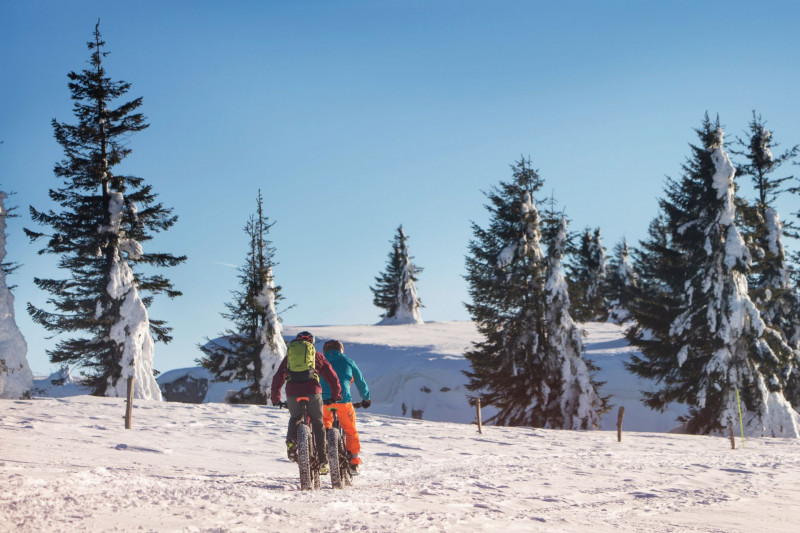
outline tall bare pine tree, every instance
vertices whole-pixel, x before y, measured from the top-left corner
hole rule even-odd
[[[259,190],[256,214],[250,217],[244,229],[249,239],[248,250],[244,265],[239,268],[240,289],[233,291],[233,301],[226,303],[227,312],[221,315],[233,323],[234,327],[226,331],[222,339],[210,341],[199,347],[205,356],[196,361],[215,375],[217,381],[240,381],[249,382],[246,387],[228,396],[227,402],[238,403],[265,404],[270,395],[271,379],[286,354],[286,345],[281,335],[282,327],[276,311],[276,303],[281,300],[280,287],[275,285],[273,271],[275,250],[268,238],[269,229],[274,225],[263,212],[263,199]]]
[[[32,221],[50,228],[48,233],[25,229],[31,240],[45,239],[45,244],[39,253],[58,255],[58,266],[67,274],[59,279],[35,279],[35,285],[50,294],[48,301],[53,311],[28,303],[28,310],[34,321],[53,333],[69,335],[48,352],[53,363],[73,364],[84,368],[85,384],[97,395],[119,396],[121,379],[129,375],[138,374],[137,397],[161,397],[152,377],[152,337],[169,343],[171,330],[164,321],[149,318],[145,310],[155,294],[163,293],[171,298],[180,295],[169,280],[159,273],[146,274],[140,270],[142,264],[150,267],[149,272],[183,263],[186,258],[168,253],[148,253],[141,246],[156,233],[169,229],[177,220],[170,209],[158,202],[152,189],[142,178],[117,172],[117,168],[131,152],[126,143],[132,135],[148,127],[142,114],[137,111],[143,102],[141,98],[119,102],[130,89],[130,83],[113,81],[106,73],[104,63],[107,53],[97,24],[93,40],[87,44],[90,52],[89,68],[68,74],[75,124],[52,120],[55,137],[64,152],[64,159],[55,165],[54,171],[61,187],[49,191],[50,199],[61,207],[61,211],[30,209]],[[149,354],[151,361],[141,360]]]

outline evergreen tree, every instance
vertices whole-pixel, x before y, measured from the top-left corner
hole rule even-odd
[[[617,324],[621,324],[629,318],[630,314],[628,309],[632,298],[632,290],[637,284],[636,276],[629,257],[628,242],[624,239],[614,247],[614,254],[609,264],[609,271],[604,289],[605,298],[609,305],[608,320]]]
[[[539,211],[540,219],[541,239],[543,243],[552,243],[561,231],[562,221],[566,221],[568,228],[570,221],[563,208],[559,206],[557,201],[552,193],[544,201],[537,204],[543,206]],[[577,234],[572,233],[568,233],[564,244],[565,256],[575,255],[576,251],[573,241],[577,238]]]
[[[608,397],[601,397],[596,390],[603,384],[594,380],[593,375],[598,369],[592,362],[582,357],[583,347],[581,334],[570,315],[570,303],[566,281],[563,275],[561,263],[564,256],[567,231],[566,219],[562,218],[560,229],[549,247],[547,261],[547,280],[545,286],[545,312],[546,334],[545,367],[546,374],[542,376],[541,395],[536,402],[545,407],[542,427],[573,429],[595,429],[599,427],[600,416],[609,410]]]
[[[276,311],[276,302],[281,300],[280,287],[275,285],[272,271],[275,250],[268,238],[269,229],[274,225],[263,212],[263,199],[259,190],[256,214],[250,217],[244,229],[249,239],[249,247],[245,263],[239,270],[240,290],[232,291],[233,300],[225,304],[228,311],[221,316],[234,323],[234,328],[226,330],[222,341],[210,341],[199,347],[205,356],[196,361],[214,374],[217,381],[247,381],[249,385],[226,399],[232,403],[265,404],[270,395],[271,379],[285,356],[287,348],[281,334],[282,327]]]
[[[7,277],[16,265],[5,262],[6,254],[6,220],[16,215],[10,214],[13,208],[6,209],[5,202],[7,196],[5,192],[0,191],[0,267],[0,323],[0,398],[9,399],[16,399],[29,397],[31,387],[33,383],[33,376],[26,359],[27,347],[25,340],[16,323],[14,308],[14,297],[7,283]]]
[[[584,375],[577,365],[565,364],[565,353],[580,354],[580,339],[568,315],[568,299],[563,290],[563,277],[547,286],[548,278],[547,262],[542,252],[539,214],[534,202],[534,195],[541,187],[543,182],[527,160],[523,158],[512,166],[513,181],[501,183],[487,194],[491,219],[487,230],[472,224],[475,237],[470,243],[466,264],[471,302],[466,306],[484,339],[465,354],[470,364],[468,389],[479,392],[483,403],[498,408],[491,422],[502,425],[525,425],[556,428],[593,427],[597,418],[586,410],[597,407],[594,401],[573,389],[568,393],[576,375]],[[560,257],[553,265],[552,276],[560,275]],[[562,248],[565,235],[560,231]]]
[[[386,311],[382,315],[381,325],[400,324],[419,324],[423,323],[420,312],[421,302],[417,295],[415,284],[418,280],[418,275],[423,269],[412,263],[406,242],[408,238],[400,225],[394,238],[385,271],[375,278],[376,286],[370,288],[374,296],[373,302],[375,306]]]
[[[658,295],[652,289],[657,286],[672,292],[661,306],[672,320],[667,330],[660,321],[652,333],[642,324],[633,330],[631,341],[642,351],[642,357],[633,357],[628,368],[638,375],[656,379],[661,385],[660,390],[649,395],[645,404],[658,408],[674,401],[688,405],[687,429],[693,433],[716,433],[725,431],[737,418],[737,400],[740,395],[745,431],[750,435],[800,437],[800,417],[783,397],[783,371],[791,352],[779,333],[764,323],[749,296],[746,276],[750,257],[743,239],[734,222],[736,215],[733,178],[735,170],[723,146],[723,131],[718,122],[712,123],[707,117],[698,132],[701,146],[692,146],[693,157],[684,164],[682,180],[667,182],[666,197],[661,203],[668,234],[665,244],[683,257],[673,263],[664,260],[665,254],[652,263],[666,275],[661,280],[647,279],[648,296]],[[638,308],[634,306],[634,318],[639,321]],[[645,309],[658,308],[649,302]]]
[[[738,170],[742,176],[750,176],[757,195],[755,203],[744,207],[744,218],[753,261],[749,277],[750,295],[760,310],[762,318],[768,326],[773,327],[784,335],[784,339],[795,352],[786,371],[790,378],[787,383],[786,394],[796,409],[800,407],[800,300],[796,285],[791,278],[783,242],[784,235],[797,237],[796,227],[784,227],[777,210],[776,202],[779,196],[789,190],[785,185],[793,176],[774,178],[773,174],[782,164],[795,158],[800,150],[797,145],[776,156],[772,152],[778,145],[774,142],[772,132],[766,129],[764,121],[754,112],[750,127],[749,141],[738,140],[738,144],[744,148],[735,154],[745,157],[746,163],[739,165]]]
[[[570,279],[569,292],[572,305],[572,313],[578,322],[595,321],[604,321],[607,317],[607,310],[603,288],[606,276],[606,254],[602,243],[599,227],[593,231],[587,228],[581,238],[580,248],[576,251],[574,261],[570,269]]]
[[[647,355],[647,361],[634,354],[630,361],[636,368],[635,373],[658,382],[674,365],[674,351],[670,342],[670,326],[681,311],[681,301],[684,285],[683,279],[688,268],[680,251],[673,245],[667,221],[662,213],[651,222],[648,228],[648,238],[640,243],[640,248],[632,250],[633,264],[638,283],[630,287],[632,295],[628,303],[628,310],[634,322],[626,333],[627,340]],[[670,402],[659,392],[653,393],[643,391],[645,405],[656,410],[663,411]],[[665,199],[660,200],[663,211]]]
[[[749,136],[747,140],[737,139],[738,150],[731,150],[732,153],[745,159],[737,165],[737,173],[741,176],[750,176],[756,195],[754,205],[743,205],[743,217],[747,226],[745,236],[752,237],[756,251],[754,259],[768,251],[768,247],[760,246],[758,240],[763,238],[766,211],[771,208],[775,209],[777,198],[793,189],[787,185],[793,180],[793,176],[774,177],[774,173],[787,162],[792,162],[800,152],[800,145],[796,145],[776,156],[773,152],[779,145],[773,140],[773,132],[766,129],[766,122],[754,110],[752,119],[749,125]],[[799,238],[798,229],[794,224],[788,223],[783,228],[785,235],[794,238]],[[753,265],[753,275],[758,275],[758,263]]]
[[[8,192],[0,191],[0,195],[4,195],[0,200],[3,204],[2,209],[0,209],[0,218],[2,218],[2,223],[4,228],[8,218],[15,218],[19,216],[12,212],[15,211],[17,207],[15,206],[9,207],[5,205],[5,200],[10,196],[14,194],[13,192],[9,193]],[[11,274],[20,266],[15,263],[0,260],[0,269],[6,276],[6,283],[7,281],[7,276]],[[8,286],[8,290],[13,290],[16,286]],[[4,141],[0,141],[0,145],[4,144]],[[4,253],[2,257],[6,257]]]
[[[50,198],[62,207],[62,212],[30,210],[34,222],[53,229],[49,235],[25,229],[32,241],[47,236],[47,242],[40,252],[59,255],[58,266],[71,274],[63,279],[35,279],[36,286],[52,294],[47,302],[56,308],[52,312],[28,303],[28,310],[35,322],[57,334],[66,333],[75,336],[60,341],[49,353],[51,362],[84,366],[85,384],[97,395],[117,396],[124,393],[126,377],[135,376],[135,396],[141,398],[161,398],[152,370],[153,336],[164,342],[171,340],[169,327],[162,321],[148,318],[146,310],[154,294],[163,293],[172,298],[179,295],[169,280],[159,274],[132,273],[132,266],[169,267],[182,263],[186,258],[164,253],[145,253],[140,244],[152,239],[154,233],[167,230],[178,218],[156,200],[156,195],[142,178],[115,173],[115,169],[131,151],[125,144],[131,135],[146,128],[145,117],[137,111],[143,100],[139,98],[114,106],[129,90],[131,84],[111,81],[102,65],[106,54],[97,23],[93,42],[88,43],[91,54],[89,68],[68,74],[76,125],[52,120],[56,140],[64,150],[65,157],[53,170],[62,183],[60,188],[49,191]]]
[[[0,192],[0,224],[2,224],[3,232],[7,224],[7,220],[19,216],[14,212],[17,208],[16,206],[8,207],[5,202],[5,200],[15,193]],[[4,260],[5,256],[5,251],[2,252],[3,259],[0,259],[0,270],[6,277],[6,282],[8,276],[15,272],[20,267],[16,263]],[[8,289],[12,290],[16,287],[8,285]],[[5,234],[0,236],[5,239]]]
[[[762,260],[763,264],[759,265],[760,274],[751,293],[761,312],[761,316],[766,324],[782,335],[782,339],[792,351],[784,371],[786,378],[784,394],[796,410],[800,411],[800,296],[797,285],[791,278],[782,241],[782,226],[777,210],[768,207],[764,213],[765,235],[757,240],[766,247]]]

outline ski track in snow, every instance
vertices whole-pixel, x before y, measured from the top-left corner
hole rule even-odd
[[[326,477],[321,491],[300,492],[296,466],[285,458],[283,443],[288,412],[267,406],[197,405],[136,401],[131,430],[124,430],[125,400],[84,396],[0,401],[0,531],[28,532],[115,531],[324,531],[581,531],[791,531],[800,518],[800,441],[789,439],[753,439],[731,451],[728,439],[659,433],[625,433],[620,444],[614,431],[589,432],[487,427],[479,434],[475,425],[422,421],[358,411],[364,464],[353,488],[332,490]]]

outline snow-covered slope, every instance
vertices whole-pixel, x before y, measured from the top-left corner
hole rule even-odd
[[[425,420],[470,423],[476,419],[475,409],[468,404],[467,396],[474,394],[466,389],[467,378],[462,373],[470,367],[463,355],[480,338],[473,322],[431,322],[415,325],[296,326],[284,328],[284,334],[291,339],[298,331],[309,330],[316,336],[318,348],[328,339],[338,339],[344,343],[346,354],[355,360],[368,380],[373,404],[370,411],[393,416],[420,417]],[[679,405],[663,413],[654,412],[640,404],[641,390],[649,390],[652,384],[628,373],[623,366],[631,351],[619,326],[605,323],[584,323],[586,353],[600,368],[598,379],[606,382],[600,393],[613,395],[611,401],[615,406],[602,420],[601,429],[615,429],[618,407],[625,406],[624,428],[636,431],[667,432],[678,426],[675,418],[683,412]],[[211,376],[201,367],[166,372],[157,379],[162,386],[182,378],[211,380]],[[211,383],[205,402],[218,402],[223,400],[228,389],[239,389],[245,384],[233,383]],[[482,412],[483,420],[488,419],[495,410],[486,407]],[[354,398],[358,400],[358,394],[354,389]]]
[[[659,433],[624,433],[622,443],[609,431],[586,432],[487,427],[481,435],[474,425],[431,422],[358,411],[364,464],[353,488],[300,492],[296,465],[286,460],[283,442],[289,413],[274,407],[135,401],[132,430],[124,430],[124,399],[74,396],[0,401],[0,531],[20,533],[105,531],[260,532],[267,531],[460,532],[641,532],[794,532],[800,517],[800,442],[796,439],[750,439],[732,451],[728,439]]]

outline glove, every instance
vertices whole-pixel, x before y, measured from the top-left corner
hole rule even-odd
[[[323,404],[326,405],[330,405],[334,403],[338,403],[334,399],[330,398],[331,399],[327,399],[323,400]]]
[[[365,409],[369,407],[371,405],[371,401],[369,400],[362,400],[361,404],[361,408]]]

